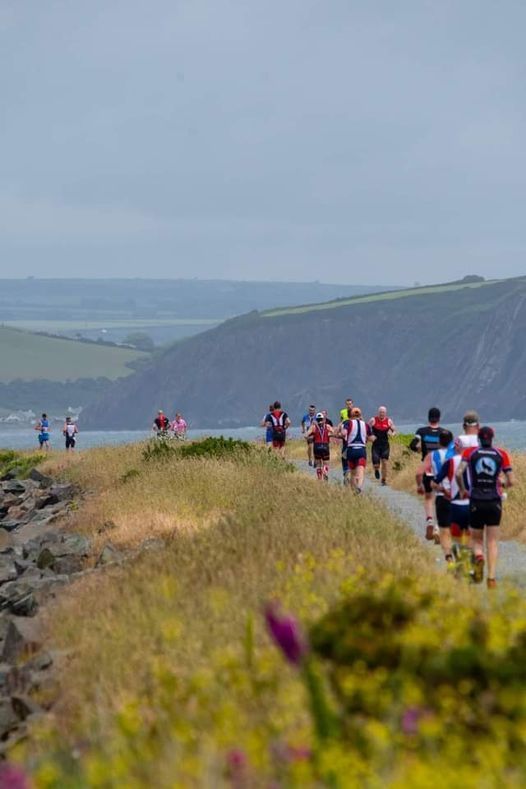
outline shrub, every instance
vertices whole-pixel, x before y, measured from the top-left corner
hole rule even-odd
[[[17,476],[22,478],[28,474],[31,469],[43,462],[44,458],[43,454],[27,454],[21,453],[11,450],[2,450],[0,453],[0,477],[10,472],[16,472]]]
[[[274,468],[287,471],[294,471],[295,467],[274,453],[270,453],[254,444],[246,441],[218,436],[220,437],[207,437],[198,441],[183,444],[173,441],[156,439],[149,442],[143,452],[143,460],[147,462],[157,461],[161,462],[192,458],[220,460],[229,459],[242,462],[253,461]]]

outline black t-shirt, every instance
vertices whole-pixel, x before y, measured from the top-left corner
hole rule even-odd
[[[470,500],[475,501],[499,501],[501,497],[499,478],[501,472],[508,472],[512,470],[510,458],[504,450],[492,447],[480,447],[466,453],[464,457],[467,461],[469,474],[470,492]]]
[[[427,425],[420,428],[416,431],[415,435],[419,437],[421,445],[422,460],[425,459],[426,455],[440,447],[440,437],[442,433],[446,432],[443,427]]]

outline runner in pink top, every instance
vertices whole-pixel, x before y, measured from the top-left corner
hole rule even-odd
[[[180,413],[177,412],[173,421],[171,424],[171,429],[177,438],[181,438],[182,439],[186,438],[187,428],[187,423]]]

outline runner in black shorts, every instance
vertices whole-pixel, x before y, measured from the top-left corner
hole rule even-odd
[[[323,412],[317,413],[313,423],[307,432],[307,439],[312,437],[314,462],[318,479],[328,481],[329,475],[330,449],[330,439],[334,432],[332,425],[329,425],[326,416]]]
[[[375,438],[375,440],[372,445],[371,453],[374,470],[375,479],[381,479],[381,485],[387,485],[387,475],[390,452],[389,437],[396,435],[395,427],[392,421],[387,414],[387,408],[380,405],[377,415],[369,421],[369,425]]]
[[[507,452],[493,446],[494,430],[489,427],[482,427],[478,434],[480,447],[468,449],[463,453],[461,462],[456,473],[456,478],[461,496],[465,497],[468,495],[464,481],[464,473],[467,469],[469,482],[470,526],[475,558],[474,581],[479,583],[483,580],[484,568],[484,529],[486,532],[486,544],[488,568],[487,586],[493,589],[496,585],[495,575],[498,552],[498,530],[502,514],[502,494],[501,475],[504,475],[507,488],[514,483],[511,460]]]
[[[420,451],[423,462],[430,451],[431,452],[439,448],[439,438],[444,429],[440,425],[441,412],[437,407],[431,407],[428,413],[428,425],[422,427],[417,430],[413,439],[410,444],[410,449],[415,452]],[[417,489],[419,493],[424,495],[424,507],[426,518],[426,537],[434,528],[438,537],[438,530],[435,526],[434,515],[434,494],[432,489],[433,475],[424,473],[421,484],[419,484]]]

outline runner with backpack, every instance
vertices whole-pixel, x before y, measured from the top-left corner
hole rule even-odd
[[[291,421],[287,413],[282,409],[280,401],[275,400],[271,411],[269,412],[267,424],[272,430],[272,448],[279,454],[283,455],[285,446],[286,436],[286,431],[291,425]]]
[[[320,412],[316,414],[315,419],[306,433],[307,440],[312,439],[313,454],[317,477],[320,481],[322,480],[328,482],[329,478],[330,446],[330,439],[334,432],[332,425],[330,425],[324,412]]]

